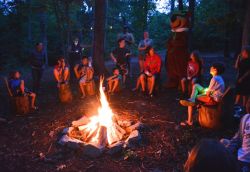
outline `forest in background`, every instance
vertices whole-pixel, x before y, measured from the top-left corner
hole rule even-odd
[[[105,23],[104,54],[105,58],[109,58],[109,53],[116,45],[116,38],[118,33],[122,32],[123,26],[128,24],[129,30],[134,34],[136,42],[134,46],[134,51],[135,55],[138,42],[142,39],[144,29],[148,30],[152,39],[154,39],[155,48],[159,51],[166,49],[166,42],[171,33],[169,22],[171,13],[180,9],[192,11],[193,15],[192,18],[191,49],[197,49],[208,52],[223,51],[225,56],[229,56],[229,53],[237,53],[240,49],[242,44],[247,44],[249,37],[249,31],[244,34],[244,28],[250,17],[247,13],[250,3],[246,0],[172,0],[166,1],[164,5],[168,10],[164,13],[160,13],[156,8],[156,0],[107,0],[105,4]],[[99,17],[94,17],[95,9],[99,2],[92,0],[0,0],[0,63],[1,68],[7,64],[28,64],[29,52],[33,47],[35,43],[42,41],[47,48],[48,63],[52,65],[57,57],[61,55],[67,56],[67,50],[74,38],[78,37],[81,43],[86,47],[84,51],[85,55],[93,55],[92,44],[93,46],[94,23]],[[243,40],[246,36],[247,41]]]

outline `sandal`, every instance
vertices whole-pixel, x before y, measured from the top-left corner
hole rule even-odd
[[[181,122],[180,125],[183,126],[192,126],[193,124],[193,122],[189,123],[188,121],[183,121],[185,122]]]

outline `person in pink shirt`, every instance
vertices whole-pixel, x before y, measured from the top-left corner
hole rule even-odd
[[[187,66],[187,76],[181,79],[181,86],[183,95],[187,95],[188,90],[189,86],[191,89],[192,87],[195,83],[199,82],[202,71],[202,61],[200,57],[199,51],[193,51],[190,56],[190,59]]]

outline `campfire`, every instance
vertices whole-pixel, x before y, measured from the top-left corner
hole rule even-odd
[[[118,147],[120,148],[130,146],[138,142],[140,138],[140,134],[138,130],[141,126],[141,123],[136,120],[132,119],[119,119],[118,115],[114,114],[110,106],[103,89],[103,79],[101,79],[99,88],[100,96],[100,106],[98,109],[98,114],[93,116],[89,117],[84,116],[78,120],[72,122],[72,126],[68,128],[64,129],[63,134],[64,133],[63,137],[60,139],[59,143],[63,145],[77,145],[77,147],[81,147],[85,148],[85,153],[91,156],[93,149],[98,150],[98,155],[106,149],[110,152],[115,148],[115,150],[121,150],[116,148]]]

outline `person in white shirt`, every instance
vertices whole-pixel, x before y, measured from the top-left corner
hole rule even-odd
[[[250,171],[250,98],[247,102],[246,107],[247,114],[244,115],[241,120],[239,128],[237,132],[231,140],[225,139],[221,139],[220,142],[232,153],[238,152],[237,153],[237,158],[239,162],[240,168],[245,171]]]
[[[146,50],[148,48],[146,47],[153,46],[153,40],[149,38],[149,33],[146,31],[144,31],[144,39],[140,41],[138,46],[139,54],[139,62],[140,72],[143,72],[144,68],[144,63],[146,54]]]
[[[190,127],[193,123],[193,108],[196,104],[197,99],[200,102],[211,105],[218,104],[216,103],[220,102],[223,95],[224,89],[225,91],[225,86],[223,78],[222,79],[221,74],[223,74],[225,69],[223,64],[219,63],[215,63],[211,66],[210,70],[210,74],[213,76],[210,82],[208,89],[207,89],[203,87],[199,84],[195,84],[192,89],[192,93],[189,99],[185,100],[180,100],[180,104],[188,107],[188,120],[184,122],[181,122],[181,125],[184,126],[189,125]]]

